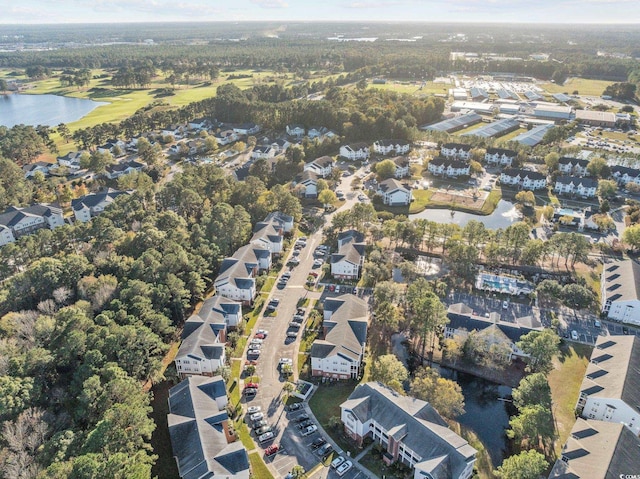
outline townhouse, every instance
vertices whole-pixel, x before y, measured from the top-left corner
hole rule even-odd
[[[0,246],[13,242],[21,236],[27,235],[43,228],[55,229],[57,227],[65,225],[62,211],[58,206],[47,204],[35,204],[30,206],[21,208],[12,206],[0,214]]]
[[[611,320],[640,325],[640,263],[631,259],[624,260],[612,260],[604,264],[601,279],[601,291],[602,311]]]
[[[361,143],[354,143],[341,146],[339,152],[339,156],[347,159],[352,161],[357,160],[368,160],[370,156],[370,151],[369,146],[365,143],[359,142]]]
[[[282,226],[278,222],[272,221],[264,221],[256,223],[253,231],[253,235],[250,240],[250,244],[254,244],[270,251],[271,255],[277,255],[281,254],[283,249],[284,233]]]
[[[249,135],[254,135],[260,131],[261,127],[255,123],[251,122],[247,122],[249,123],[245,123],[233,126],[233,131],[240,135],[248,136]]]
[[[300,193],[307,198],[316,198],[318,193],[317,188],[318,176],[313,172],[309,170],[305,170],[297,175],[294,180],[296,188],[299,188]]]
[[[224,130],[214,134],[214,138],[219,145],[224,146],[232,143],[238,140],[238,133],[231,129],[227,129],[229,130]]]
[[[370,382],[358,386],[345,402],[341,403],[341,419],[346,435],[359,445],[363,444],[364,439],[370,437],[375,442],[382,445],[385,451],[383,459],[387,465],[399,462],[413,469],[413,479],[437,478],[442,479],[467,479],[472,477],[477,451],[468,442],[451,430],[435,409],[427,402],[408,396],[402,395],[380,383]]]
[[[307,130],[307,135],[309,139],[313,139],[317,138],[321,140],[334,138],[338,135],[331,130],[325,127],[317,126],[312,126]]]
[[[493,148],[487,148],[484,159],[487,164],[492,165],[497,165],[505,167],[511,167],[516,159],[517,157],[517,152],[509,149]]]
[[[534,171],[516,168],[508,168],[503,170],[500,177],[500,181],[502,185],[515,186],[528,190],[534,191],[546,188],[547,184],[547,177],[541,173]]]
[[[373,150],[377,153],[383,155],[393,154],[398,155],[405,155],[410,151],[411,147],[411,143],[406,140],[394,139],[385,139],[381,140],[378,140],[373,143]]]
[[[310,354],[312,375],[326,377],[334,379],[355,379],[360,378],[365,349],[369,316],[367,302],[351,294],[346,294],[332,298],[327,298],[324,303],[323,322],[323,339],[317,339],[313,342]]]
[[[92,217],[96,216],[103,212],[116,198],[124,194],[130,194],[126,191],[120,191],[109,188],[105,191],[91,194],[84,196],[84,197],[72,200],[71,205],[74,215],[76,221],[85,222],[90,221]]]
[[[45,177],[49,176],[50,171],[49,171],[53,164],[47,162],[40,161],[28,164],[27,164],[22,167],[23,173],[24,171],[25,178],[31,178],[35,176],[38,172],[42,173]]]
[[[262,159],[268,160],[274,157],[276,153],[275,149],[270,146],[264,146],[258,145],[253,148],[251,154],[251,158],[255,160]]]
[[[81,152],[70,152],[65,155],[56,158],[57,164],[61,167],[66,167],[72,170],[77,170],[81,168],[80,161],[82,154]]]
[[[587,176],[588,174],[587,168],[589,161],[584,159],[579,159],[567,157],[560,157],[558,165],[558,170],[565,175],[574,176]]]
[[[338,252],[331,255],[329,262],[331,266],[331,273],[334,278],[343,279],[354,280],[359,278],[361,273],[362,267],[364,263],[366,245],[363,241],[363,237],[355,234],[350,234],[339,237],[338,242]]]
[[[298,124],[293,124],[289,125],[286,125],[286,133],[290,136],[297,138],[302,138],[305,134],[305,129],[304,125]]]
[[[611,172],[612,178],[616,180],[619,185],[624,187],[631,182],[640,185],[640,170],[638,169],[619,165],[615,165],[611,167]]]
[[[435,176],[450,177],[469,176],[470,172],[470,166],[467,162],[453,158],[441,157],[437,157],[430,161],[427,168],[429,172]]]
[[[379,183],[378,186],[377,194],[381,196],[383,201],[383,204],[391,206],[405,206],[410,204],[413,198],[411,189],[406,186],[394,178],[390,178]]]
[[[442,156],[449,158],[456,158],[460,160],[466,160],[468,161],[471,157],[471,153],[472,147],[471,145],[456,143],[446,143],[441,146],[440,152]]]
[[[584,419],[610,422],[624,425],[636,436],[640,435],[640,411],[638,407],[640,400],[640,375],[637,368],[640,363],[640,339],[634,335],[612,335],[608,336],[598,336],[581,386],[576,408],[577,413]]]
[[[191,376],[170,389],[168,398],[169,412],[167,418],[170,440],[179,475],[182,479],[211,478],[250,479],[250,464],[246,449],[237,438],[232,422],[229,418],[226,408],[228,401],[225,383],[221,376],[208,377],[200,376]]]
[[[394,178],[399,179],[409,176],[410,172],[410,163],[407,157],[401,156],[397,156],[390,159],[392,160],[395,166]]]
[[[116,179],[120,177],[125,175],[142,171],[145,166],[143,163],[134,160],[126,162],[118,163],[112,165],[108,165],[105,169],[105,176],[110,179]]]
[[[308,171],[312,172],[318,176],[322,178],[326,178],[331,175],[335,162],[334,158],[327,156],[322,156],[310,162],[306,163],[303,167],[304,171]]]
[[[595,179],[569,176],[562,176],[557,179],[553,190],[558,194],[577,196],[584,198],[592,198],[596,196],[598,183]]]

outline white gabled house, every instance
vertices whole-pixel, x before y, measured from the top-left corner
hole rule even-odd
[[[213,135],[219,145],[224,146],[232,143],[238,140],[238,133],[230,129],[228,130],[221,131]]]
[[[396,179],[400,179],[406,177],[410,175],[410,162],[407,157],[401,156],[397,156],[391,159],[395,165],[395,169],[394,176]]]
[[[554,189],[555,193],[566,195],[575,195],[584,198],[592,198],[596,196],[598,183],[595,179],[569,176],[564,176],[557,178]]]
[[[251,159],[263,159],[267,160],[273,158],[276,152],[271,146],[255,146],[251,153]]]
[[[126,191],[118,191],[110,188],[103,192],[95,193],[84,196],[84,197],[72,200],[72,208],[76,221],[85,222],[90,221],[92,217],[96,216],[103,212],[118,196],[130,193]]]
[[[272,142],[270,146],[274,151],[275,155],[282,154],[280,153],[285,153],[287,149],[291,146],[291,143],[285,139],[280,138],[282,139],[277,139]]]
[[[295,187],[299,190],[301,195],[307,198],[313,198],[317,197],[318,193],[317,187],[318,179],[317,175],[310,170],[306,170],[296,175],[295,180]]]
[[[293,229],[294,225],[294,220],[293,216],[278,211],[270,212],[263,221],[266,222],[271,222],[278,225],[284,233],[291,233]]]
[[[0,246],[13,242],[19,237],[30,234],[40,229],[47,228],[52,230],[64,224],[62,209],[54,205],[46,204],[35,204],[30,206],[21,208],[12,206],[0,214]]]
[[[469,160],[471,156],[472,145],[457,143],[446,143],[441,146],[441,155],[449,158],[453,157],[462,160]]]
[[[487,164],[504,166],[508,167],[512,166],[517,157],[517,152],[509,149],[493,148],[487,148],[484,159]]]
[[[202,118],[198,118],[190,121],[189,120],[188,127],[189,129],[194,131],[198,131],[205,130],[209,128],[211,124],[208,119]]]
[[[108,165],[105,169],[105,176],[110,179],[115,179],[125,175],[142,171],[145,165],[142,163],[132,160],[132,161],[113,164],[114,165]]]
[[[430,161],[427,168],[429,172],[435,176],[450,177],[469,176],[470,172],[470,165],[464,161],[442,157],[437,157]]]
[[[49,176],[50,171],[49,171],[53,164],[47,162],[39,161],[33,163],[27,164],[22,167],[23,173],[24,171],[25,178],[32,178],[37,172],[41,172],[45,177]]]
[[[347,159],[352,161],[357,160],[365,160],[369,159],[370,155],[370,151],[369,146],[365,143],[360,142],[358,143],[354,143],[341,146],[339,152],[339,156]]]
[[[381,196],[385,205],[394,206],[398,206],[409,205],[413,198],[411,189],[407,187],[394,178],[390,178],[379,183],[378,186],[377,194]]]
[[[83,153],[79,152],[70,152],[65,155],[57,157],[57,161],[58,165],[62,167],[66,167],[72,170],[76,170],[80,169],[80,159]]]
[[[238,125],[234,126],[233,129],[238,135],[254,135],[260,131],[261,127],[255,123],[251,122],[247,122],[249,123],[245,123]]]
[[[313,126],[308,129],[307,134],[308,138],[311,139],[317,138],[321,140],[328,138],[329,139],[333,138],[337,136],[337,134],[331,130],[325,127]]]
[[[519,188],[533,191],[546,188],[547,184],[547,179],[545,174],[534,171],[516,168],[507,168],[501,172],[500,181],[502,185],[521,187]]]
[[[335,162],[333,158],[329,156],[322,156],[304,165],[304,171],[309,171],[317,175],[318,177],[325,178],[331,175]]]
[[[214,282],[216,293],[229,299],[240,301],[244,304],[252,304],[256,294],[256,283],[255,279],[258,274],[259,268],[257,261],[251,262],[246,262],[241,259],[233,257],[224,259],[220,267],[218,275]]]
[[[383,155],[393,154],[398,155],[405,155],[410,151],[411,147],[411,143],[406,140],[394,139],[386,139],[382,140],[378,140],[373,143],[373,150],[377,153]]]
[[[339,237],[338,246],[338,252],[331,255],[330,260],[331,270],[331,274],[334,278],[351,280],[358,279],[360,276],[365,257],[366,244],[362,241],[362,237],[357,236]]]
[[[611,167],[611,174],[613,179],[621,186],[625,186],[629,183],[634,183],[640,186],[640,170],[624,166],[616,165]]]
[[[256,223],[253,231],[254,233],[250,240],[250,244],[257,245],[270,251],[273,256],[281,253],[283,249],[283,239],[284,231],[281,225],[275,221],[264,221]]]
[[[293,137],[298,138],[302,138],[305,134],[305,129],[303,125],[299,124],[292,124],[290,125],[286,125],[286,130],[287,134]]]
[[[585,159],[579,159],[567,157],[560,157],[558,165],[558,170],[565,175],[576,176],[586,176],[588,173],[587,168],[589,161]]]
[[[126,150],[127,145],[124,141],[117,139],[110,139],[104,144],[98,147],[97,151],[101,153],[112,153],[115,157],[114,149],[118,148],[123,155]]]
[[[610,261],[604,264],[601,279],[601,289],[602,311],[610,320],[634,324],[640,326],[640,263],[631,259],[617,260]]]
[[[313,343],[310,354],[312,375],[337,379],[356,379],[360,377],[362,364],[366,345],[368,322],[368,307],[365,301],[351,294],[347,294],[332,298],[327,298],[324,303],[323,332],[323,339],[316,339]]]

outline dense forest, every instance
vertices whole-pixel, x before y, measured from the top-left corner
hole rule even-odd
[[[3,278],[0,301],[0,418],[3,422],[0,473],[5,477],[91,478],[149,478],[154,457],[148,442],[155,425],[149,417],[149,395],[142,390],[142,382],[159,380],[162,358],[180,322],[211,285],[221,259],[246,242],[252,230],[252,223],[277,209],[300,218],[300,203],[281,185],[268,190],[260,180],[251,177],[245,182],[236,182],[215,166],[189,167],[160,191],[147,190],[120,197],[107,212],[88,223],[41,230],[0,249]]]

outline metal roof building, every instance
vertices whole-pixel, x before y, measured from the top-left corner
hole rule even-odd
[[[469,113],[449,119],[427,126],[420,127],[421,130],[432,131],[442,131],[450,133],[467,127],[482,121],[482,117],[476,113]]]
[[[514,119],[504,119],[485,125],[484,125],[479,128],[469,132],[464,133],[462,136],[473,135],[486,138],[501,136],[515,130],[515,129],[519,128],[520,122]]]
[[[547,131],[554,127],[550,124],[543,124],[532,129],[526,132],[519,135],[512,140],[528,146],[534,146],[541,142],[543,138]]]
[[[456,111],[467,110],[474,111],[478,113],[491,114],[493,113],[496,107],[493,103],[470,102],[466,101],[455,101],[451,106],[451,111]]]

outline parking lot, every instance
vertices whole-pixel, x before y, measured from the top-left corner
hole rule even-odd
[[[444,300],[447,306],[461,302],[464,303],[473,309],[475,314],[479,316],[485,316],[493,312],[498,312],[501,316],[501,320],[509,322],[515,322],[516,318],[534,315],[540,319],[543,325],[547,326],[547,322],[546,318],[541,318],[538,310],[533,308],[528,299],[522,300],[515,298],[507,299],[508,305],[507,309],[503,308],[503,298],[495,296],[487,296],[475,295],[464,293],[456,292],[451,294]]]

